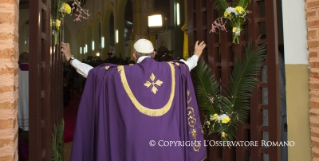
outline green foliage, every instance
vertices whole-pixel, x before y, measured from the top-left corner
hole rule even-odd
[[[57,0],[56,3],[56,17],[54,18],[59,19],[63,18],[62,17],[62,12],[61,14],[60,9],[62,5],[64,2],[64,0]]]
[[[234,106],[232,110],[236,111],[239,109],[249,109],[248,104],[251,96],[250,92],[251,92],[255,89],[255,85],[258,81],[258,79],[251,76],[257,76],[262,66],[262,63],[264,59],[264,54],[266,50],[266,45],[264,44],[258,47],[256,46],[253,47],[251,41],[249,41],[248,45],[245,49],[246,53],[244,56],[243,64],[238,58],[235,59],[234,64],[234,68],[229,84],[230,84],[228,94],[229,92],[229,97],[232,97],[231,101]],[[256,44],[258,43],[257,41]]]
[[[226,0],[215,0],[214,3],[215,7],[218,12],[220,17],[219,17],[212,23],[212,27],[211,32],[216,33],[217,29],[221,31],[227,31],[225,24],[226,25],[231,28],[233,35],[233,39],[232,43],[239,44],[239,39],[240,35],[243,30],[243,26],[245,22],[248,18],[247,19],[247,14],[251,13],[251,12],[247,10],[248,5],[250,4],[251,0],[235,0],[235,3],[228,4]],[[234,5],[236,6],[231,6]]]
[[[222,0],[216,0],[214,1],[215,9],[220,13],[224,13],[225,11],[229,6],[226,1]]]
[[[198,105],[200,109],[205,111],[205,119],[204,128],[207,135],[214,133],[219,133],[221,136],[224,131],[227,137],[222,137],[222,140],[234,140],[236,136],[237,125],[244,123],[247,118],[249,113],[249,103],[251,95],[250,93],[255,89],[256,85],[259,81],[256,77],[259,73],[265,57],[266,45],[257,46],[257,40],[254,47],[250,40],[245,50],[245,54],[242,62],[238,57],[234,60],[234,69],[229,82],[229,88],[223,86],[223,93],[226,93],[226,96],[220,95],[220,88],[216,80],[212,71],[203,58],[200,59],[197,66],[192,73],[193,79],[194,77],[196,96],[198,101]],[[210,118],[215,114],[220,115],[226,114],[231,120],[227,123],[223,123]]]
[[[52,134],[52,146],[51,157],[51,161],[63,161],[64,157],[64,148],[63,144],[64,142],[63,138],[64,128],[64,120],[62,119],[60,124],[58,126],[58,132],[56,126],[54,126],[54,132]],[[58,136],[58,141],[57,138],[57,134]]]
[[[236,6],[240,6],[244,8],[247,8],[248,4],[250,4],[251,0],[236,0],[235,2]]]
[[[197,65],[197,68],[194,69],[192,73],[193,76],[198,84],[201,84],[201,86],[195,86],[195,90],[197,95],[197,99],[200,107],[203,107],[200,109],[212,112],[215,112],[214,108],[212,108],[212,105],[209,98],[213,96],[216,96],[219,92],[219,85],[215,78],[214,74],[208,65],[203,58],[200,58],[200,60]]]

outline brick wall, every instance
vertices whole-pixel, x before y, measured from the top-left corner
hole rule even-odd
[[[319,0],[306,0],[306,4],[305,9],[306,9],[307,29],[308,46],[309,52],[309,58],[310,72],[309,76],[310,102],[310,122],[311,134],[312,150],[313,160],[319,160],[319,58],[318,54],[319,50]]]
[[[18,67],[17,60],[19,51],[18,50],[18,30],[19,8],[19,0],[0,0],[0,161],[7,161],[18,160],[17,147],[18,128],[17,121],[18,90]]]

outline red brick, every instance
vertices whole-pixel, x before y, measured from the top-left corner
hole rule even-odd
[[[310,62],[310,64],[309,62],[310,68],[319,68],[319,62]]]
[[[318,73],[311,73],[311,77],[309,78],[314,78],[319,79],[319,77]]]
[[[7,138],[9,139],[0,139],[0,147],[4,147],[6,145],[12,145],[14,142],[15,141],[11,138]]]
[[[314,159],[313,157],[313,160],[317,160],[315,158],[319,158],[319,154],[318,154],[314,152],[312,152]]]
[[[6,120],[0,120],[0,128],[1,130],[6,129],[13,129],[15,126],[16,121],[13,119],[8,119]]]
[[[0,103],[0,110],[3,109],[7,110],[8,109],[15,109],[18,105],[18,99],[17,99],[12,103],[8,102]]]
[[[307,32],[307,36],[309,40],[309,37],[313,38],[317,37],[317,31],[315,30],[311,30]]]
[[[319,134],[314,132],[311,132],[311,136],[313,136],[319,138]]]
[[[318,53],[316,52],[309,52],[309,57],[317,57],[318,55]]]
[[[6,155],[8,156],[4,156],[0,157],[0,161],[12,161],[14,157],[13,155]]]
[[[306,13],[306,16],[307,18],[316,16],[316,11],[314,10],[315,11],[310,11]]]
[[[308,47],[311,48],[319,47],[319,41],[308,41]]]
[[[319,124],[314,123],[310,123],[310,127],[313,127],[311,128],[315,127],[319,127]],[[313,113],[312,115],[314,115]]]
[[[319,7],[319,1],[313,1],[315,2],[311,2],[307,3],[307,4],[306,8],[309,9],[307,8],[312,8]]]
[[[314,101],[310,101],[310,107],[313,108],[319,108],[319,103]]]
[[[0,3],[5,3],[14,4],[15,2],[15,0],[0,0]]]
[[[1,70],[0,71],[0,75],[11,74],[15,73],[14,74],[14,75],[18,74],[19,70],[18,68],[14,69],[15,68],[9,68]]]
[[[15,18],[17,17],[13,14],[9,13],[1,13],[0,20],[0,21],[2,24],[5,23],[13,24],[17,21],[16,20]]]
[[[15,86],[3,86],[1,87],[0,88],[0,93],[8,92],[13,91],[15,90]]]
[[[8,49],[0,50],[0,60],[2,58],[6,59],[11,58],[15,58],[15,51],[12,47],[11,49]]]
[[[15,42],[19,42],[17,41],[19,40],[17,35],[10,33],[0,33],[0,40],[12,40],[12,38]]]
[[[319,26],[319,20],[312,20],[314,21],[309,21],[307,22],[307,26],[308,28],[311,27]]]

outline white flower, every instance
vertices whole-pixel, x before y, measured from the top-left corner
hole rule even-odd
[[[222,121],[226,119],[227,121],[229,118],[229,116],[225,114],[221,114],[223,115],[219,115],[217,121],[218,119],[218,123],[220,123],[220,121]]]
[[[241,31],[240,27],[237,27],[236,31],[234,32],[236,36],[237,34],[239,36]],[[233,108],[233,105],[232,106]]]
[[[226,10],[226,12],[230,13],[228,14],[235,13],[233,14],[238,15],[238,13],[235,8],[231,7],[228,7]]]

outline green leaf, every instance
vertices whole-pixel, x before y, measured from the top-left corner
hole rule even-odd
[[[220,92],[219,89],[219,85],[217,81],[216,81],[213,73],[210,67],[206,64],[205,60],[201,57],[199,60],[197,65],[192,72],[192,75],[194,79],[195,85],[196,83],[195,89],[198,105],[201,110],[210,111],[215,114],[218,111],[215,111],[209,98],[211,97],[215,97]]]
[[[252,76],[257,76],[263,64],[264,59],[265,57],[266,45],[264,44],[258,47],[256,45],[254,48],[251,41],[249,41],[248,45],[245,49],[245,54],[242,63],[239,58],[236,58],[234,62],[234,69],[232,74],[230,78],[229,86],[229,90],[228,93],[233,105],[233,110],[236,111],[247,108],[249,109],[248,105],[251,95],[250,93],[255,89],[256,83],[260,81],[259,80]],[[258,44],[257,40],[255,44]]]
[[[199,109],[206,111],[206,120],[209,120],[210,115],[216,114],[227,114],[230,118],[230,122],[226,124],[221,124],[213,121],[209,126],[206,134],[210,135],[210,134],[218,132],[221,136],[222,131],[228,135],[221,140],[234,140],[236,137],[236,132],[238,124],[243,124],[249,115],[249,103],[252,91],[255,89],[256,85],[259,81],[256,77],[259,73],[265,58],[266,46],[265,44],[258,46],[258,39],[255,43],[255,46],[252,45],[251,39],[245,49],[245,54],[242,61],[237,57],[234,61],[234,69],[229,81],[229,88],[223,87],[224,92],[227,93],[227,97],[220,95],[220,87],[218,83],[215,79],[212,71],[203,58],[200,59],[196,68],[191,72],[194,80],[196,95],[198,102]],[[210,102],[209,98],[214,98],[214,104]]]
[[[251,2],[251,0],[236,0],[235,2],[236,6],[233,7],[239,6],[243,7],[245,10]]]
[[[64,120],[62,119],[60,124],[58,126],[58,131],[57,128],[54,124],[54,130],[52,134],[52,144],[51,157],[51,161],[63,161],[64,157],[64,147],[63,143],[64,143],[63,137],[64,127]],[[58,136],[58,142],[57,139],[57,134]]]
[[[215,9],[221,14],[223,14],[225,11],[229,6],[227,2],[223,0],[216,0],[215,2],[214,0]]]

